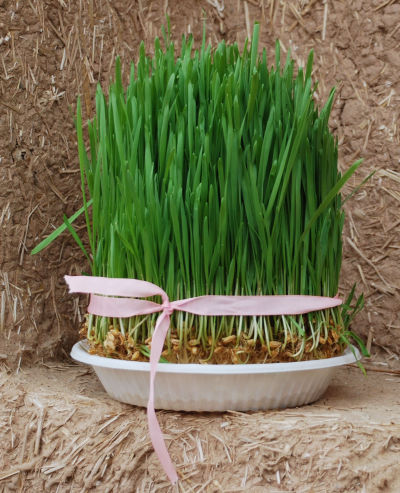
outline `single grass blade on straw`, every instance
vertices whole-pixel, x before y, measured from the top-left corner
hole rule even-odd
[[[67,225],[65,222],[62,224],[48,236],[35,247],[31,250],[31,255],[34,255],[40,252],[56,240],[63,232],[67,230]],[[85,207],[81,207],[78,211],[75,212],[72,216],[68,218],[68,223],[71,224],[85,211]],[[87,207],[91,206],[93,202],[93,199],[90,199],[87,203]]]

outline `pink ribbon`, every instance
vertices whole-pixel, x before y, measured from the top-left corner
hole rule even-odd
[[[96,315],[122,318],[153,313],[162,312],[157,321],[152,339],[150,359],[150,385],[147,411],[149,431],[153,446],[163,468],[172,484],[178,482],[178,476],[165,444],[159,424],[156,417],[154,406],[154,384],[157,367],[163,348],[165,339],[170,325],[170,316],[175,310],[182,311],[204,316],[255,316],[296,315],[335,307],[341,305],[342,301],[337,297],[333,298],[316,296],[295,295],[245,296],[232,296],[210,295],[174,301],[170,302],[166,292],[156,285],[142,280],[81,276],[64,276],[71,293],[86,293],[91,294],[88,312]],[[162,304],[139,299],[158,295],[162,297]]]

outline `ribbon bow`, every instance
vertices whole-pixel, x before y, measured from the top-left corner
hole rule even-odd
[[[150,385],[147,412],[149,431],[153,446],[163,468],[172,484],[178,482],[178,476],[167,450],[155,412],[154,405],[154,384],[157,367],[163,348],[165,339],[170,325],[170,316],[176,310],[203,316],[255,316],[296,315],[334,307],[343,304],[339,298],[299,295],[234,296],[210,295],[202,296],[169,302],[168,294],[158,286],[149,282],[133,279],[127,279],[81,276],[64,276],[71,293],[86,293],[91,295],[88,312],[99,316],[125,318],[140,315],[161,312],[156,324],[152,339],[150,359]],[[162,304],[140,299],[159,295],[162,299]]]

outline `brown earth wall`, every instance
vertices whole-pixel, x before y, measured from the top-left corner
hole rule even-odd
[[[112,76],[115,56],[120,54],[126,75],[129,62],[137,58],[139,43],[143,39],[149,52],[167,13],[170,17],[173,37],[178,40],[183,33],[193,32],[196,43],[201,40],[203,20],[207,20],[207,37],[213,45],[222,39],[242,45],[255,20],[261,23],[261,47],[266,46],[271,60],[276,38],[280,39],[284,53],[289,49],[296,61],[303,65],[311,47],[315,50],[315,78],[319,80],[318,99],[323,103],[333,85],[337,85],[337,94],[330,122],[340,144],[340,165],[343,170],[360,157],[365,158],[362,166],[346,188],[346,195],[374,169],[376,174],[346,204],[346,220],[341,291],[346,294],[354,281],[366,297],[366,307],[354,323],[354,330],[374,342],[373,349],[381,348],[391,359],[400,353],[400,261],[400,219],[398,214],[400,195],[400,151],[398,130],[400,90],[400,5],[394,1],[370,0],[298,1],[258,0],[115,1],[97,0],[0,0],[0,357],[10,368],[66,354],[78,336],[78,325],[85,311],[86,300],[68,295],[62,275],[80,273],[85,267],[80,251],[66,234],[39,256],[30,257],[30,250],[62,221],[62,214],[71,215],[80,205],[80,180],[73,118],[78,94],[83,96],[85,117],[92,116],[95,87],[99,81],[105,87]]]

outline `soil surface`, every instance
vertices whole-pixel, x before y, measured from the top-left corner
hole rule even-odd
[[[50,492],[193,492],[197,493],[272,492],[318,493],[387,492],[396,493],[400,491],[400,392],[400,374],[369,371],[365,378],[358,368],[348,367],[339,370],[328,390],[321,400],[312,405],[285,410],[244,413],[235,412],[211,413],[158,412],[161,427],[165,434],[168,448],[180,478],[180,489],[171,487],[161,469],[148,436],[145,410],[111,400],[105,393],[97,378],[86,366],[53,363],[20,370],[18,374],[0,372],[0,492]],[[377,370],[389,371],[387,364],[367,363]]]

